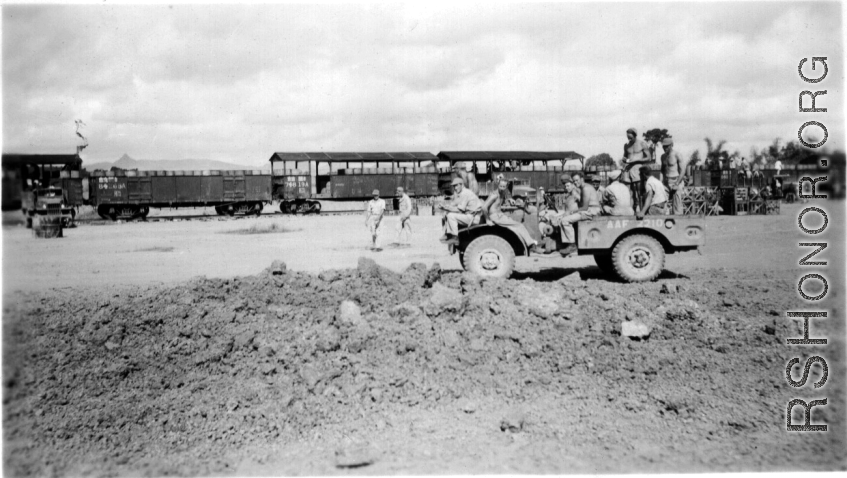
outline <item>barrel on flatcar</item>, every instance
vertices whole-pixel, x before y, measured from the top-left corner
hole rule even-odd
[[[214,207],[219,215],[250,214],[260,214],[264,204],[272,202],[271,175],[266,172],[250,170],[226,171],[207,170],[203,171],[96,171],[91,174],[89,187],[91,191],[92,203],[101,217],[115,220],[119,218],[127,219],[147,216],[151,208]]]

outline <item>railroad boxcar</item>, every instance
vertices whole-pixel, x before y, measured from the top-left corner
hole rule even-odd
[[[92,203],[101,217],[109,219],[146,217],[151,208],[213,207],[219,215],[249,214],[260,214],[264,204],[272,202],[272,177],[268,172],[256,170],[208,171],[95,171],[89,178]]]
[[[285,213],[302,212],[320,212],[320,201],[361,201],[370,198],[373,190],[378,189],[383,197],[394,197],[397,186],[403,188],[411,198],[422,198],[440,195],[439,180],[443,175],[449,178],[449,170],[445,162],[429,152],[373,153],[343,152],[317,153],[277,152],[270,157],[275,185],[275,199],[280,199],[280,210]]]

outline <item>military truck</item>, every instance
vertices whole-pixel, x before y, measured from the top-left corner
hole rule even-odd
[[[37,216],[43,217],[48,216],[60,217],[63,227],[71,227],[75,218],[75,210],[73,206],[69,205],[65,199],[63,189],[58,187],[45,187],[43,188],[37,188],[23,194],[22,199],[22,211],[26,217],[26,228],[32,228],[33,219]]]
[[[705,219],[700,216],[663,216],[645,216],[642,220],[632,216],[601,216],[574,224],[577,240],[577,255],[592,255],[598,267],[603,271],[627,282],[641,282],[655,280],[663,270],[666,254],[696,250],[705,244]],[[514,232],[508,228],[486,222],[482,218],[482,223],[459,230],[458,244],[449,246],[451,253],[458,253],[463,269],[485,277],[509,277],[513,272],[516,256],[530,256],[529,246]],[[503,207],[502,211],[518,222],[522,222],[536,240],[541,239],[538,210],[534,207],[525,209]],[[553,205],[548,197],[547,204]]]

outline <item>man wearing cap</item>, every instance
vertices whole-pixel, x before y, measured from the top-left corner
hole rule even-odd
[[[631,188],[633,197],[637,202],[641,195],[640,188],[640,178],[638,170],[639,165],[654,162],[654,147],[650,145],[646,142],[637,138],[637,131],[634,127],[626,130],[628,141],[624,146],[624,155],[621,161],[621,167],[623,172],[621,176],[621,182],[628,185]]]
[[[368,203],[366,211],[366,221],[365,223],[372,235],[372,246],[375,248],[377,244],[377,237],[379,228],[386,208],[386,204],[384,200],[380,198],[380,194],[379,190],[373,190],[373,199]]]
[[[636,218],[641,219],[646,215],[661,215],[665,213],[665,208],[668,198],[668,194],[664,184],[652,175],[652,172],[649,166],[641,166],[639,172],[644,189],[645,194],[641,206],[637,208],[635,212]]]
[[[412,202],[405,192],[403,187],[397,187],[396,194],[398,197],[398,208],[400,216],[400,221],[397,228],[398,238],[398,243],[402,245],[408,245],[410,236],[412,231],[410,222],[410,218],[412,211]]]
[[[679,152],[673,149],[674,141],[670,136],[662,140],[662,145],[664,152],[661,158],[661,169],[664,185],[668,188],[672,209],[672,215],[681,215],[684,213],[682,196],[682,192],[685,185],[684,181],[687,163]]]
[[[454,197],[451,203],[437,205],[438,208],[447,212],[444,222],[444,235],[440,240],[445,243],[450,244],[458,244],[458,226],[463,225],[467,226],[479,223],[482,206],[482,204],[478,197],[471,190],[464,187],[464,181],[460,178],[453,178],[451,185],[453,189]]]
[[[462,178],[464,187],[477,195],[479,194],[479,186],[474,174],[467,172],[465,164],[460,161],[453,164],[453,176],[455,177]]]
[[[601,201],[602,212],[604,215],[619,216],[634,215],[634,210],[632,206],[632,198],[630,188],[619,181],[621,174],[621,170],[613,170],[608,175],[610,182],[600,199]]]

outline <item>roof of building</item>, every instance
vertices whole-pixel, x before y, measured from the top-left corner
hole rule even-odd
[[[468,161],[485,160],[489,161],[514,160],[557,160],[584,159],[584,156],[573,151],[547,152],[517,151],[443,151],[437,154],[439,158],[457,161],[457,160]]]
[[[413,161],[424,160],[432,161],[438,159],[436,156],[428,152],[340,152],[315,153],[301,152],[275,152],[270,159],[271,162],[283,161],[310,161],[341,162],[356,161],[379,162]]]
[[[17,167],[27,165],[65,165],[79,163],[81,165],[82,161],[78,154],[2,154],[2,166],[5,168]]]

